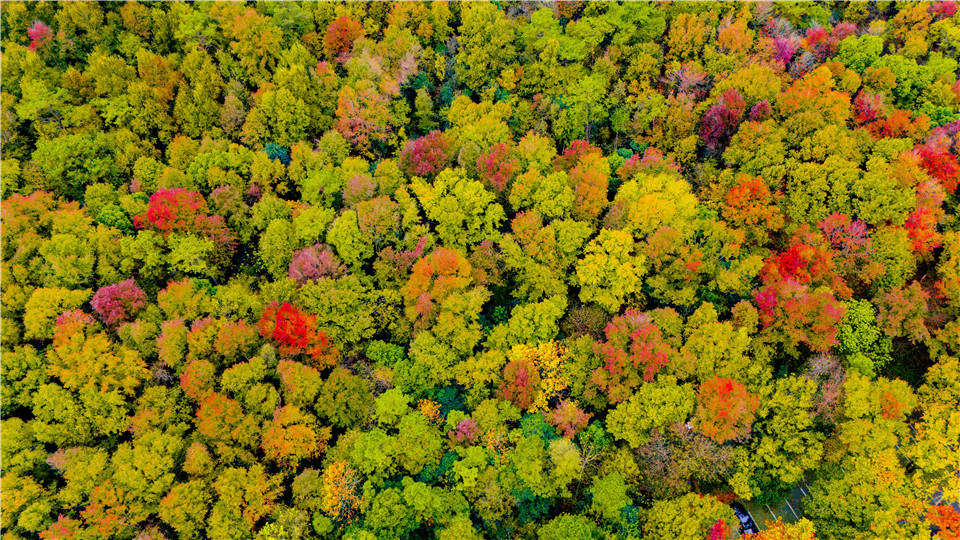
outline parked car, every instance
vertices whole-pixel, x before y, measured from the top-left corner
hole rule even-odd
[[[759,533],[760,531],[752,517],[745,507],[740,502],[734,502],[730,504],[735,512],[741,524],[739,531],[741,535],[749,533]]]

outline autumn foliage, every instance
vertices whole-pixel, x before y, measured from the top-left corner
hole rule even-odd
[[[743,384],[733,380],[716,377],[701,384],[697,396],[698,407],[697,418],[697,430],[718,443],[744,438],[749,435],[751,425],[759,403],[759,398],[749,393]]]
[[[604,361],[603,365],[595,370],[591,381],[607,393],[611,401],[615,403],[625,400],[643,381],[652,381],[656,373],[668,363],[672,352],[670,347],[664,340],[661,332],[648,315],[628,308],[625,314],[614,319],[604,330],[606,341],[597,345],[596,351]]]
[[[331,22],[327,28],[323,38],[324,47],[328,57],[342,62],[345,55],[349,53],[355,40],[364,35],[364,31],[360,23],[348,17],[341,17]]]
[[[275,341],[279,346],[280,353],[286,356],[304,354],[310,357],[313,363],[319,367],[335,365],[339,357],[339,353],[322,330],[316,329],[316,317],[305,314],[289,303],[284,303],[278,306],[273,304],[265,309],[257,325],[261,336]]]
[[[955,2],[575,2],[3,2],[0,118],[0,531],[4,539],[269,540],[305,538],[474,540],[479,538],[729,540],[740,525],[730,503],[793,513],[751,537],[766,540],[960,538],[956,491],[960,417],[960,195],[960,16]]]
[[[408,141],[401,152],[399,163],[401,168],[410,174],[421,176],[435,175],[448,166],[451,162],[452,146],[442,131],[433,131],[422,137]]]

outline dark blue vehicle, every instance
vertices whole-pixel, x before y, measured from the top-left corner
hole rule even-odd
[[[739,531],[741,535],[749,533],[759,533],[760,531],[752,517],[743,505],[738,502],[734,502],[730,504],[736,514],[741,524]]]

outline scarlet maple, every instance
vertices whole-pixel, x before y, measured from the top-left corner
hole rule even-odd
[[[325,32],[323,40],[325,51],[330,59],[336,59],[342,63],[346,60],[346,56],[350,51],[357,38],[364,36],[364,31],[360,23],[348,17],[341,17],[330,23]]]
[[[714,377],[700,385],[698,393],[697,430],[718,443],[744,438],[749,434],[754,415],[759,405],[759,397],[748,393],[743,383],[719,377]]]

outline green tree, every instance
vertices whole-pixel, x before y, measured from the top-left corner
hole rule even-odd
[[[732,509],[712,496],[704,496],[691,493],[675,499],[657,501],[650,510],[644,528],[645,536],[656,539],[671,539],[698,540],[706,537],[709,528],[713,526],[718,520],[723,519],[725,523],[737,523],[738,521]]]
[[[693,413],[696,402],[696,395],[691,385],[679,385],[665,381],[643,384],[630,399],[620,404],[609,413],[607,422],[610,434],[618,439],[626,441],[630,447],[635,449],[649,442],[651,429],[662,428],[674,422],[684,423]]]
[[[584,257],[576,268],[577,281],[581,288],[580,299],[585,302],[595,302],[609,312],[616,312],[632,297],[640,291],[643,277],[646,273],[644,256],[635,254],[634,238],[627,232],[603,229],[598,236],[587,244]]]
[[[793,377],[777,380],[774,386],[762,395],[762,406],[766,413],[761,413],[757,425],[752,429],[756,435],[748,446],[737,450],[739,467],[731,482],[740,497],[749,498],[763,495],[765,489],[778,485],[791,485],[803,479],[805,472],[816,467],[819,463],[823,453],[823,436],[815,431],[810,413],[816,388],[815,382],[806,379]]]
[[[480,182],[465,177],[462,171],[448,169],[441,172],[431,185],[416,177],[413,181],[411,187],[424,210],[427,218],[437,222],[436,231],[445,246],[462,248],[471,246],[484,240],[499,240],[498,227],[505,217],[502,207],[497,203],[494,195],[486,190]]]
[[[506,18],[504,13],[488,2],[466,5],[461,13],[462,27],[460,40],[464,49],[456,57],[456,68],[465,85],[473,91],[480,91],[485,87],[491,73],[497,74],[512,61],[515,53],[513,44],[514,28],[512,21]]]

